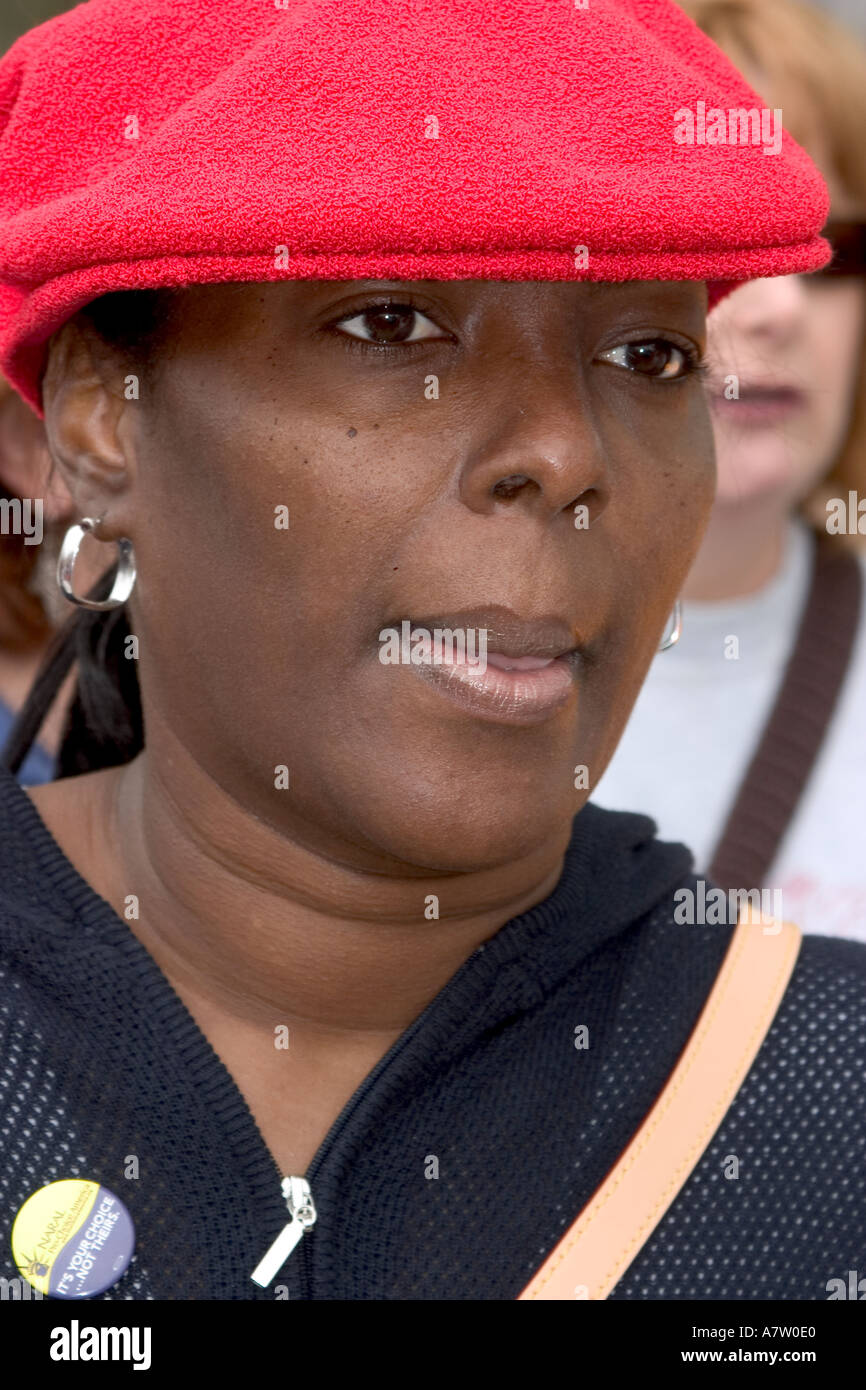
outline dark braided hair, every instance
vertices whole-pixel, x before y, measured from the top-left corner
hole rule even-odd
[[[145,745],[136,661],[127,657],[127,638],[131,635],[125,606],[103,612],[77,608],[55,634],[26,700],[15,721],[0,757],[3,767],[17,774],[43,723],[70,668],[77,662],[77,683],[67,717],[58,758],[58,777],[75,775],[129,762]],[[167,340],[178,296],[174,290],[135,290],[108,293],[85,306],[77,316],[109,350],[134,367],[152,369]],[[87,597],[102,600],[110,591],[117,568],[115,564],[92,588]]]

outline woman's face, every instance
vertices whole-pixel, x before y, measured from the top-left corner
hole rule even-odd
[[[866,317],[866,289],[861,279],[794,275],[751,282],[725,298],[710,318],[708,340],[711,403],[716,438],[719,505],[751,502],[773,498],[782,511],[799,503],[831,468],[846,438],[854,400]]]
[[[131,537],[139,566],[131,624],[138,637],[149,756],[168,761],[178,740],[234,799],[305,845],[342,862],[385,872],[460,871],[503,864],[566,835],[573,815],[594,786],[615,747],[706,523],[715,488],[712,434],[701,381],[688,359],[704,347],[705,287],[688,283],[573,284],[555,283],[336,281],[190,288],[170,353],[136,401],[117,405],[125,474],[98,496],[78,478],[79,506],[106,513],[102,535]],[[470,678],[383,659],[382,632],[405,622],[432,633],[435,628],[487,634],[488,670]],[[539,670],[509,670],[497,654],[532,657]]]
[[[847,439],[857,386],[866,324],[866,285],[861,278],[796,275],[751,281],[727,296],[713,313],[708,326],[709,394],[716,441],[718,506],[769,502],[781,512],[797,506],[831,469]],[[852,199],[835,170],[826,140],[817,126],[810,133],[810,153],[823,172],[831,195],[832,216],[840,221],[862,220],[864,210]]]

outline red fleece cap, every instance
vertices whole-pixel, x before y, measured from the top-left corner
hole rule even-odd
[[[0,61],[0,368],[39,414],[47,340],[80,306],[108,291],[209,282],[296,279],[707,280],[712,304],[738,280],[818,269],[831,255],[819,234],[829,210],[825,184],[790,136],[772,137],[772,111],[760,144],[748,118],[724,121],[735,108],[761,109],[761,101],[718,49],[668,0],[241,0],[91,0],[25,34]]]

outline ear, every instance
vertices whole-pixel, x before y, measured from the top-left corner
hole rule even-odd
[[[130,409],[120,386],[120,367],[103,344],[96,344],[93,334],[73,318],[51,339],[48,361],[42,384],[45,435],[48,451],[63,484],[68,491],[72,516],[103,518],[97,532],[99,540],[114,540],[129,535],[135,455],[132,445]]]

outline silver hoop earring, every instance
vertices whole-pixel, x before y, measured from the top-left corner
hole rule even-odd
[[[136,566],[131,542],[124,538],[117,541],[119,556],[117,573],[109,596],[104,600],[98,601],[78,596],[72,588],[73,572],[83,538],[87,532],[93,533],[99,521],[93,518],[82,518],[81,523],[71,525],[64,536],[59,555],[57,569],[57,581],[64,596],[72,603],[91,610],[106,611],[122,605],[131,594],[136,578]]]
[[[670,633],[666,639],[661,643],[658,649],[659,652],[665,651],[676,644],[680,637],[682,630],[682,612],[681,603],[678,598],[675,602],[673,610],[673,621]]]

